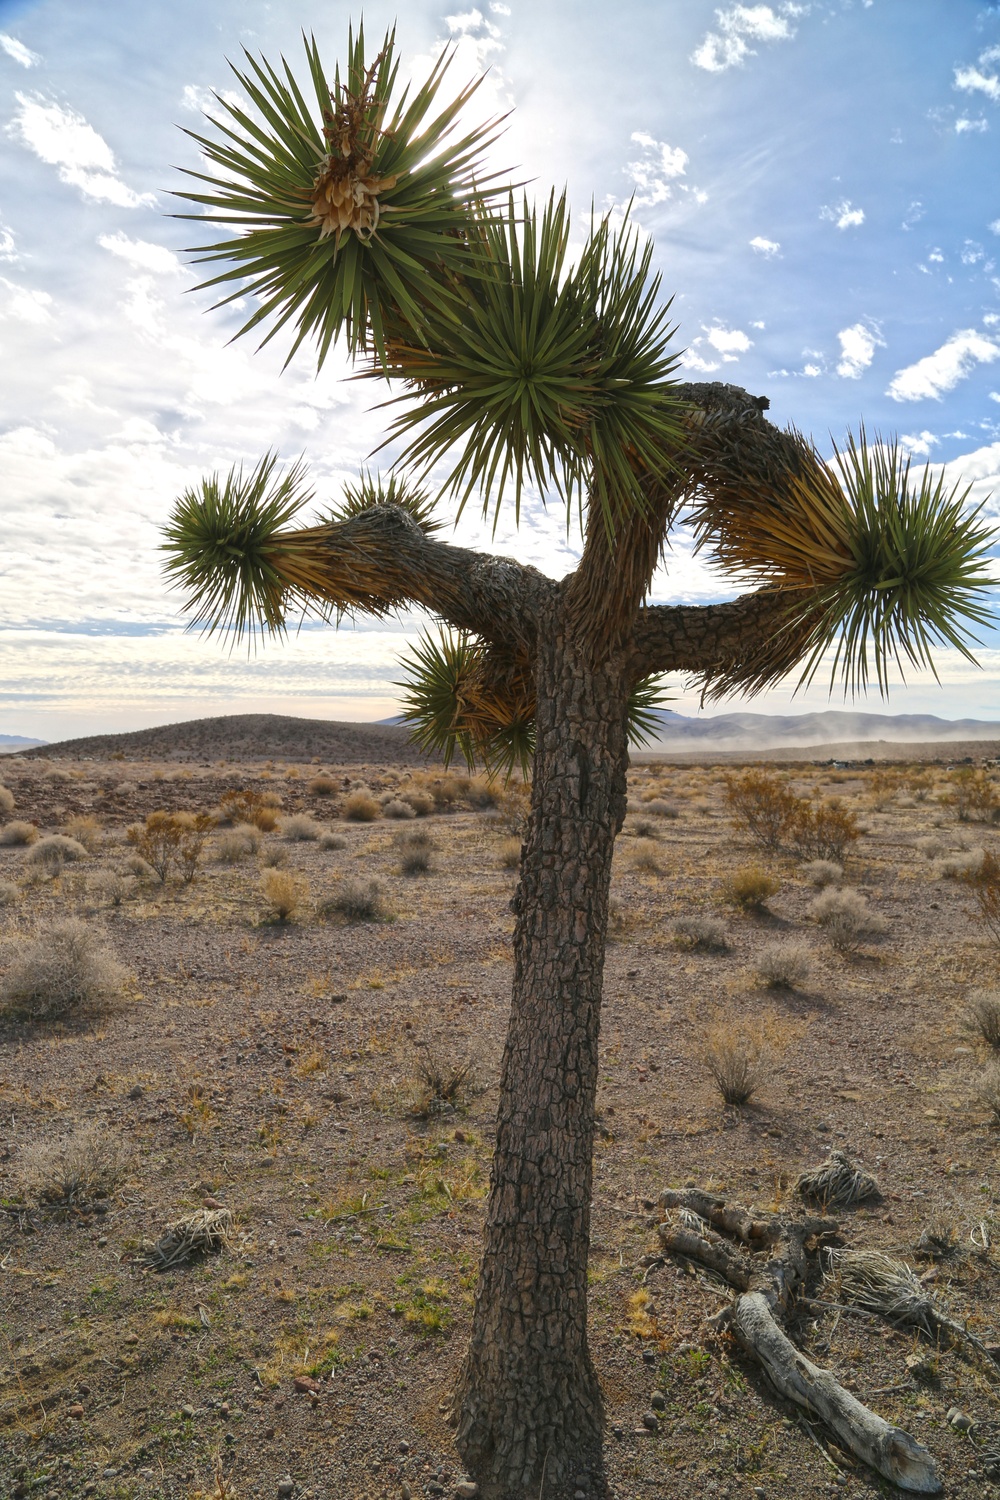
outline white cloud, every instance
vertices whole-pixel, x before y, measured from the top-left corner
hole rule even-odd
[[[1000,218],[999,218],[989,223],[988,227],[991,232],[1000,236]]]
[[[967,265],[973,265],[984,260],[984,252],[982,246],[973,240],[966,239],[960,256],[962,264]]]
[[[499,0],[492,0],[490,7],[491,12],[507,17],[511,15],[511,8]]]
[[[691,348],[686,351],[683,357],[683,364],[685,368],[701,373],[712,373],[720,368],[720,362],[703,359],[695,350],[694,345],[700,344],[702,340],[694,340]]]
[[[1000,345],[974,329],[957,331],[934,352],[896,373],[887,390],[887,394],[898,402],[941,398],[942,394],[951,390],[970,373],[974,366],[981,363],[991,363],[1000,357]]]
[[[710,328],[705,328],[706,337],[709,344],[723,356],[724,361],[731,362],[751,348],[753,343],[746,333],[738,329],[730,329],[718,323]]]
[[[708,32],[691,57],[691,63],[705,71],[719,73],[743,64],[746,57],[756,55],[750,41],[773,42],[791,39],[796,34],[788,22],[806,10],[804,6],[788,3],[780,7],[780,14],[768,5],[735,5],[726,10],[716,10],[718,32]]]
[[[166,248],[144,240],[130,239],[122,230],[112,234],[98,236],[99,245],[137,269],[162,274],[181,272],[182,267],[179,258]]]
[[[0,48],[16,62],[27,69],[41,62],[41,57],[32,51],[17,39],[5,33],[0,33]]]
[[[928,457],[932,447],[939,445],[940,439],[928,430],[923,430],[917,435],[901,435],[899,441],[912,457]]]
[[[994,102],[1000,102],[1000,78],[996,73],[986,74],[973,65],[965,68],[955,68],[954,73],[955,87],[966,92],[981,92]],[[981,55],[980,62],[994,60],[990,52]]]
[[[858,227],[864,222],[865,214],[863,209],[853,207],[850,200],[845,199],[833,206],[827,205],[820,210],[820,218],[834,223],[838,229],[843,230],[849,227]]]
[[[51,321],[50,309],[53,300],[50,294],[38,289],[25,288],[0,277],[0,286],[7,295],[0,303],[0,318],[10,318],[29,324],[41,325]]]
[[[634,200],[636,207],[651,207],[667,201],[672,197],[677,178],[684,176],[689,159],[683,149],[657,140],[647,132],[633,132],[631,139],[643,149],[643,159],[626,163],[626,169],[636,188]]]
[[[0,221],[0,261],[10,263],[18,261],[20,257],[16,249],[14,236],[12,231]]]
[[[840,343],[841,356],[836,368],[836,373],[842,378],[859,378],[864,370],[870,366],[873,360],[876,347],[885,347],[877,326],[859,322],[838,332],[837,336]]]
[[[237,107],[248,108],[248,102],[239,92],[228,89],[215,89],[192,84],[184,85],[180,101],[182,108],[205,115],[215,120],[227,121],[229,118],[225,110],[220,106],[220,102]]]
[[[984,133],[989,129],[988,121],[983,117],[973,118],[961,116],[956,119],[955,128],[956,134],[969,133]]]
[[[822,373],[822,368],[818,365],[811,363],[807,363],[803,368],[801,375],[807,378],[818,378]]]
[[[156,200],[153,194],[137,194],[120,178],[112,150],[96,130],[78,113],[40,95],[26,95],[19,92],[15,96],[20,107],[8,126],[8,133],[28,148],[45,163],[56,167],[61,181],[80,190],[86,197],[128,208],[154,204]]]
[[[925,211],[923,203],[919,200],[914,200],[910,204],[906,214],[901,224],[902,228],[907,231],[909,230],[924,217]]]
[[[772,258],[778,255],[781,248],[780,243],[758,235],[749,241],[751,248],[756,252],[768,258]]]

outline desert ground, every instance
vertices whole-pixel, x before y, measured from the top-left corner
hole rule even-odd
[[[511,911],[524,797],[360,746],[341,762],[251,757],[245,739],[209,760],[164,739],[159,755],[109,738],[101,748],[56,748],[0,762],[8,797],[0,830],[0,1495],[15,1497],[406,1497],[470,1495],[448,1423],[449,1398],[471,1316],[511,971]],[[725,800],[739,757],[713,764],[636,759],[616,864],[606,978],[593,1215],[591,1341],[606,1400],[605,1476],[582,1472],[566,1495],[772,1500],[895,1493],[771,1387],[756,1365],[708,1321],[732,1294],[692,1259],[660,1254],[658,1196],[666,1187],[702,1186],[762,1215],[803,1213],[798,1176],[839,1148],[876,1181],[880,1193],[836,1214],[842,1246],[881,1249],[912,1266],[927,1294],[980,1343],[926,1336],[859,1309],[817,1269],[790,1328],[801,1350],[931,1451],[949,1497],[1000,1494],[1000,1365],[1000,1186],[988,1043],[969,1019],[970,998],[997,985],[998,950],[966,879],[1000,838],[955,802],[957,747],[876,766],[782,760],[774,774],[811,806],[835,799],[863,826],[831,887],[859,891],[873,920],[853,951],[836,948],[812,911],[820,892],[814,860],[756,848]],[[92,994],[47,1014],[31,967],[51,975],[69,922],[92,962]],[[158,878],[126,832],[156,812],[179,813],[190,856]],[[749,1103],[726,1104],[711,1068],[734,1038],[761,1075]],[[747,866],[771,880],[757,906],[735,901]],[[186,1244],[167,1230],[185,1220],[195,1252],[158,1269]],[[793,946],[790,984],[767,986]]]

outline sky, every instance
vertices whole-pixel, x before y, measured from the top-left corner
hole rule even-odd
[[[353,383],[338,352],[319,374],[305,349],[284,373],[280,340],[258,354],[251,339],[231,341],[248,307],[213,310],[187,252],[211,234],[176,217],[184,168],[199,169],[198,145],[182,133],[241,90],[228,65],[245,49],[304,73],[301,31],[313,32],[330,73],[357,11],[337,0],[148,0],[129,6],[98,0],[0,0],[0,732],[54,739],[233,711],[376,720],[397,711],[399,659],[423,623],[417,615],[351,628],[308,628],[249,656],[186,631],[180,599],[165,587],[157,548],[175,497],[202,476],[275,450],[286,463],[305,456],[319,501],[333,501],[381,442],[387,420],[372,382]],[[492,160],[540,196],[567,187],[581,241],[592,209],[621,212],[630,199],[671,303],[686,378],[729,380],[771,400],[771,419],[802,428],[827,456],[850,428],[898,436],[918,465],[939,465],[1000,523],[1000,7],[955,0],[855,0],[718,6],[703,0],[491,0],[469,9],[408,0],[396,26],[403,74],[421,80],[443,47],[454,46],[454,85],[487,71],[474,111],[510,116]],[[939,653],[940,684],[921,676],[892,688],[888,710],[1000,720],[1000,632],[987,633],[976,670],[950,652]],[[469,509],[454,539],[524,558],[557,578],[572,568],[580,548],[560,509],[533,496],[517,529],[505,515],[494,538]],[[702,603],[733,596],[733,584],[708,570],[681,531],[653,587],[656,601]],[[791,683],[740,707],[783,713],[844,705],[820,683],[794,696]],[[395,8],[378,0],[364,9],[371,39],[395,20]],[[669,684],[677,711],[698,713],[697,695],[681,679]],[[854,706],[884,710],[874,695]]]

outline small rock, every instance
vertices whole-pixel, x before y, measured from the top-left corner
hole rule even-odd
[[[98,1248],[103,1248],[107,1246],[108,1242],[108,1236],[100,1236],[97,1241]]]
[[[142,1085],[137,1083],[129,1092],[128,1097],[131,1100],[139,1100],[143,1098],[145,1094],[145,1091]]]
[[[472,1500],[479,1494],[478,1485],[470,1480],[463,1480],[456,1484],[454,1493],[458,1500]]]
[[[624,1439],[624,1429],[619,1426],[612,1427],[612,1433],[616,1440],[621,1441]]]
[[[409,1442],[405,1440],[401,1440],[398,1445],[398,1451],[404,1455],[408,1454],[410,1450],[410,1446]]]
[[[202,1200],[203,1207],[214,1210],[220,1210],[223,1206],[222,1202],[212,1195],[205,1195]]]
[[[656,1411],[663,1411],[666,1407],[666,1399],[664,1393],[658,1390],[652,1392],[650,1400],[651,1407]]]
[[[574,1492],[574,1500],[586,1500],[586,1496],[584,1491],[579,1489]]]
[[[293,1377],[293,1385],[296,1392],[303,1393],[318,1393],[321,1387],[317,1380],[307,1375],[301,1375]]]
[[[71,1405],[68,1410],[69,1416],[78,1419],[83,1417],[84,1413],[84,1408],[82,1404],[78,1402]]]
[[[951,1407],[946,1414],[946,1420],[954,1429],[964,1432],[971,1431],[976,1425],[975,1420],[956,1407]]]
[[[194,1406],[190,1404],[185,1404],[180,1409],[180,1415],[189,1419],[193,1419],[196,1413]]]
[[[285,1497],[290,1497],[294,1494],[295,1486],[295,1482],[291,1476],[286,1476],[278,1481],[277,1490],[277,1494],[280,1500],[285,1500]]]
[[[300,1228],[293,1228],[289,1230],[289,1237],[304,1237],[304,1231]]]
[[[403,1482],[400,1489],[400,1500],[412,1500],[412,1490],[408,1483]]]
[[[133,1331],[125,1335],[121,1341],[126,1345],[135,1345],[139,1343],[139,1335]]]
[[[642,1350],[642,1358],[644,1363],[648,1365],[655,1365],[657,1362],[657,1355],[654,1350],[647,1349]]]
[[[659,1421],[655,1411],[649,1411],[643,1414],[642,1421],[644,1428],[651,1432],[656,1432],[659,1428]]]

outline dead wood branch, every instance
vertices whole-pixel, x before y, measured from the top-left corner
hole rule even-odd
[[[843,1388],[831,1373],[816,1366],[794,1346],[777,1321],[791,1310],[809,1269],[809,1259],[839,1229],[836,1221],[826,1218],[756,1221],[742,1209],[697,1190],[667,1191],[660,1196],[660,1207],[687,1220],[677,1225],[669,1219],[659,1226],[659,1238],[664,1251],[685,1256],[722,1276],[740,1295],[709,1322],[716,1331],[729,1330],[741,1348],[762,1367],[780,1394],[821,1418],[845,1449],[904,1490],[921,1494],[940,1494],[941,1486],[932,1457],[911,1435],[882,1419]],[[728,1245],[719,1228],[745,1248]]]

